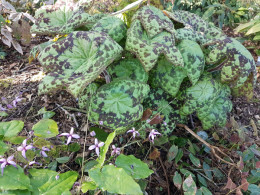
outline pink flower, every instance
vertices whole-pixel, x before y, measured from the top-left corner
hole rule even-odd
[[[48,157],[48,156],[45,151],[50,151],[50,149],[44,146],[43,146],[41,151],[40,154],[44,157]]]
[[[152,130],[149,134],[149,138],[152,143],[154,143],[154,139],[157,135],[161,135],[157,130],[153,129]]]
[[[27,159],[26,156],[26,151],[31,149],[34,147],[32,145],[28,145],[26,144],[27,140],[28,139],[25,139],[22,144],[22,145],[17,148],[17,150],[22,152],[22,156],[26,159]]]
[[[116,155],[120,155],[120,151],[121,149],[114,146],[116,145],[112,145],[113,151],[112,149],[111,156]]]
[[[90,136],[94,137],[96,135],[95,131],[91,131],[90,134]]]
[[[7,158],[8,159],[2,158],[0,159],[1,169],[2,176],[3,176],[4,170],[4,169],[7,165],[11,165],[15,167],[16,168],[17,168],[16,164],[13,160],[14,155],[13,157],[13,155]]]
[[[127,131],[127,133],[132,133],[133,134],[133,138],[135,138],[136,134],[138,136],[140,136],[140,133],[137,131],[136,131],[134,127],[132,129]]]
[[[97,155],[98,157],[99,155],[99,148],[103,146],[104,144],[104,142],[100,142],[99,144],[97,139],[95,139],[95,144],[90,146],[89,149],[90,150],[96,149],[95,150],[95,151]]]
[[[63,133],[57,136],[67,136],[68,138],[66,145],[68,145],[71,141],[72,138],[78,139],[81,137],[77,134],[73,134],[74,130],[74,129],[72,126],[71,129],[70,133]]]

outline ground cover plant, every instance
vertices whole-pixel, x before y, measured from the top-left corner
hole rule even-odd
[[[55,105],[56,109],[41,108],[26,118],[36,119],[27,128],[25,119],[10,120],[24,99],[26,92],[22,92],[12,99],[3,96],[0,111],[2,122],[0,122],[0,162],[1,166],[0,191],[4,194],[77,194],[84,193],[140,194],[147,193],[147,187],[151,194],[156,190],[163,193],[206,194],[214,194],[216,186],[224,180],[221,190],[227,193],[246,194],[257,194],[259,190],[259,149],[256,143],[246,143],[243,126],[230,116],[232,111],[232,98],[241,97],[249,101],[254,101],[253,93],[257,78],[257,71],[254,59],[249,51],[237,40],[224,34],[220,29],[195,14],[181,10],[162,10],[148,3],[141,6],[130,14],[131,21],[117,17],[112,14],[94,13],[90,11],[94,2],[90,1],[57,0],[55,4],[43,6],[35,11],[35,21],[30,32],[43,36],[52,36],[53,39],[34,46],[30,54],[30,60],[36,59],[45,74],[37,86],[38,95],[48,104],[48,97],[54,97],[65,93],[71,101],[77,102],[77,106],[66,106],[61,98]],[[231,128],[239,133],[231,136],[232,144],[218,136],[216,129],[227,129],[227,124],[231,124]],[[158,161],[166,180],[156,177],[161,188],[149,182],[153,175],[159,175],[155,165]],[[71,124],[61,131],[61,123],[68,117]],[[59,122],[56,119],[57,108],[65,113]],[[250,121],[254,130],[254,137],[258,136],[256,123]],[[234,172],[240,179],[235,180],[232,176]],[[194,137],[182,137],[186,132]],[[220,165],[224,165],[228,172],[225,173]],[[214,141],[219,141],[220,147],[215,146]],[[168,176],[166,169],[172,170]],[[10,87],[5,84],[4,88]],[[213,165],[218,163],[219,167]],[[78,122],[80,116],[82,120]]]

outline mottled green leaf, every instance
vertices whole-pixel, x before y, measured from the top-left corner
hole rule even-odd
[[[159,9],[153,6],[145,6],[141,8],[140,8],[135,14],[132,19],[132,21],[136,20],[140,20],[140,21],[142,24],[147,33],[149,38],[152,38],[165,30],[173,34],[175,32],[173,23],[171,21],[167,16],[165,16],[163,12]]]
[[[126,48],[129,51],[135,54],[141,62],[147,72],[152,69],[156,64],[158,57],[162,54],[173,64],[177,66],[183,66],[183,60],[181,55],[177,48],[176,49],[174,35],[168,32],[163,31],[152,38],[149,38],[146,31],[144,30],[140,21],[135,19],[132,23],[130,28],[127,33]]]
[[[97,187],[95,183],[93,182],[83,182],[81,187],[81,191],[84,193],[85,193],[90,190],[95,190]]]
[[[184,195],[195,195],[197,190],[197,187],[191,175],[190,175],[184,180],[183,185]]]
[[[173,182],[176,187],[180,190],[182,185],[182,178],[180,174],[179,175],[178,171],[175,171],[173,178]]]
[[[39,60],[47,74],[39,86],[39,93],[45,93],[57,90],[58,89],[64,89],[66,90],[76,97],[83,91],[85,87],[98,77],[101,72],[110,64],[119,57],[122,50],[121,46],[120,46],[105,33],[93,32],[86,32],[80,31],[69,34],[66,38],[47,47],[42,51],[38,57]]]
[[[89,171],[89,175],[91,179],[95,182],[98,187],[104,191],[106,190],[110,193],[125,194],[142,194],[142,192],[139,185],[134,181],[132,177],[127,174],[124,169],[120,168],[116,168],[115,166],[111,165],[105,165],[101,170],[98,168],[93,169]]]
[[[90,97],[95,94],[98,88],[99,88],[99,84],[92,82],[94,83],[91,83],[87,86],[86,87],[81,93],[79,96],[78,100],[78,104],[81,109],[88,109]]]
[[[153,173],[153,171],[149,169],[148,165],[135,157],[136,156],[130,155],[126,156],[126,155],[121,154],[116,158],[115,165],[119,168],[123,168],[128,175],[129,175],[135,179],[142,179],[146,178]]]
[[[101,19],[95,24],[94,25],[91,30],[94,31],[107,33],[109,36],[117,42],[120,42],[126,35],[127,30],[126,25],[122,20],[116,17],[112,16],[106,16],[108,17],[104,17]]]
[[[213,179],[212,175],[212,171],[209,165],[205,162],[203,162],[203,169],[207,177],[211,180]]]
[[[169,150],[167,156],[168,161],[171,162],[173,159],[174,161],[174,159],[176,156],[178,152],[178,146],[174,145],[172,145]]]
[[[49,138],[57,136],[59,134],[58,127],[57,123],[54,120],[50,119],[42,119],[32,127],[32,131],[33,130],[35,135],[39,137],[45,138]]]
[[[230,91],[229,87],[227,85],[223,85],[219,82],[210,77],[211,76],[204,75],[199,82],[195,85],[191,87],[186,89],[184,93],[180,95],[180,98],[185,101],[185,102],[180,111],[181,114],[186,115],[190,114],[196,111],[198,117],[201,121],[204,129],[209,129],[215,125],[220,126],[224,126],[226,122],[227,114],[231,111],[232,107],[232,103],[229,99]]]
[[[118,62],[111,64],[107,69],[112,79],[117,78],[128,78],[134,80],[135,80],[146,83],[148,80],[148,75],[145,71],[142,65],[138,59],[134,58],[125,58],[127,59],[123,59]]]
[[[13,137],[17,135],[23,128],[24,127],[24,123],[23,121],[15,120],[11,120],[13,121],[5,122],[0,122],[0,135],[1,135],[7,138]]]
[[[23,169],[19,166],[16,168],[10,165],[6,167],[5,167],[3,176],[0,176],[0,189],[7,190],[18,190],[16,189],[24,190],[28,189],[31,190],[30,180],[28,176],[24,174],[24,173]]]
[[[49,35],[50,34],[65,34],[73,32],[74,30],[75,29],[88,23],[89,20],[91,20],[91,16],[85,12],[85,8],[89,7],[87,6],[89,5],[83,5],[82,2],[74,3],[74,1],[72,0],[59,0],[53,5],[51,5],[43,6],[36,11],[35,16],[36,20],[35,24],[31,27],[31,32],[39,34]]]
[[[103,122],[103,126],[114,130],[118,128],[126,127],[130,124],[138,120],[142,117],[143,110],[143,106],[141,104],[144,99],[147,95],[149,91],[149,86],[140,82],[131,80],[117,79],[108,84],[104,85],[98,89],[97,93],[91,98],[91,106],[90,104],[91,109],[89,115],[90,121],[99,124],[99,120]]]

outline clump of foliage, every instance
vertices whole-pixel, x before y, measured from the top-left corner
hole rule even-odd
[[[40,45],[35,53],[46,74],[39,86],[39,94],[54,93],[59,90],[65,90],[78,99],[80,108],[86,112],[89,121],[97,127],[92,127],[91,136],[95,137],[95,144],[89,146],[88,150],[94,150],[98,156],[97,160],[85,161],[84,156],[80,158],[78,163],[84,172],[88,173],[84,180],[80,180],[80,189],[84,194],[88,191],[99,189],[110,193],[127,194],[141,194],[145,187],[141,185],[144,179],[150,176],[153,172],[148,165],[131,155],[120,154],[120,150],[129,145],[119,148],[113,144],[111,157],[107,160],[107,153],[115,137],[119,134],[125,132],[132,135],[131,139],[140,136],[144,138],[149,131],[148,140],[154,144],[161,145],[168,142],[172,145],[167,156],[169,162],[180,163],[184,153],[184,146],[189,143],[189,159],[197,169],[196,175],[184,168],[185,164],[180,165],[173,178],[174,185],[187,194],[191,193],[210,194],[205,178],[213,179],[209,165],[205,162],[202,167],[200,160],[194,156],[196,152],[210,152],[206,145],[202,150],[190,141],[178,138],[172,134],[178,123],[187,123],[188,118],[196,115],[200,119],[202,128],[206,130],[225,126],[228,115],[233,107],[230,98],[231,94],[245,96],[250,100],[256,78],[256,68],[253,58],[246,48],[235,39],[227,37],[222,31],[195,14],[184,11],[162,11],[152,6],[144,6],[136,11],[128,29],[126,24],[115,16],[93,15],[86,13],[90,5],[90,1],[72,1],[58,0],[53,6],[45,6],[36,11],[36,21],[32,31],[38,34],[53,35],[57,34],[65,36],[55,42],[50,42]],[[50,119],[55,113],[41,109],[38,114],[44,117],[33,126],[27,138],[17,138],[24,125],[22,121],[0,122],[0,143],[4,149],[0,151],[4,157],[0,159],[1,166],[4,170],[3,177],[0,177],[0,189],[12,193],[16,190],[23,191],[29,194],[57,194],[68,193],[79,174],[71,170],[61,174],[56,172],[58,164],[63,164],[69,162],[71,157],[59,157],[60,151],[78,152],[80,147],[72,141],[81,137],[71,128],[70,133],[59,134],[58,125],[54,120]],[[13,161],[14,156],[7,156],[8,147],[5,142],[23,144],[16,149],[22,154],[15,157],[28,166],[36,163],[35,159],[45,159],[48,163],[48,169],[29,169],[29,175],[24,174],[23,169]],[[63,146],[53,146],[47,139],[59,136]],[[6,182],[10,177],[17,178],[15,186]],[[213,174],[221,175],[218,168]],[[208,137],[207,133],[203,131],[205,141]],[[154,140],[159,135],[163,135],[162,139]],[[196,177],[201,188],[196,187]],[[52,153],[52,163],[48,157]],[[254,190],[257,186],[253,185],[250,189]],[[249,158],[255,162],[257,159]],[[109,130],[110,134],[103,130]]]

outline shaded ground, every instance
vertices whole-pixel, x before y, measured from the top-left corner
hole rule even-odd
[[[10,115],[4,119],[0,117],[0,121],[9,121],[14,119],[18,119],[25,122],[25,128],[21,135],[26,135],[30,131],[32,127],[42,117],[36,114],[43,106],[48,110],[55,111],[56,115],[53,118],[58,124],[60,132],[68,132],[71,127],[76,127],[76,123],[79,124],[78,132],[81,136],[79,143],[83,146],[84,140],[85,133],[84,129],[86,122],[86,114],[67,110],[70,114],[74,114],[76,121],[57,105],[77,108],[77,101],[69,94],[63,91],[52,95],[44,95],[38,96],[37,92],[39,82],[44,75],[41,67],[39,63],[35,61],[28,65],[28,59],[30,48],[24,48],[24,56],[19,55],[14,49],[8,49],[2,45],[1,46],[7,54],[6,59],[1,61],[0,68],[0,96],[6,98],[6,102],[11,103],[13,99],[21,94],[22,101],[18,103],[17,107],[9,112]],[[133,154],[138,158],[143,159],[151,165],[155,173],[148,180],[148,184],[147,189],[150,194],[167,194],[167,176],[171,194],[178,194],[172,182],[172,178],[177,167],[174,163],[170,163],[166,161],[166,157],[170,144],[164,144],[163,147],[156,147],[160,150],[156,152],[155,148],[150,148],[149,143],[144,141],[139,148],[138,144],[127,148],[123,151],[126,154]],[[254,93],[254,98],[250,103],[241,98],[233,99],[233,109],[230,117],[233,117],[239,126],[243,127],[245,131],[245,142],[240,147],[245,147],[253,143],[260,144],[259,139],[254,134],[259,133],[260,121],[260,79],[259,76]],[[236,131],[234,131],[234,120],[228,123],[225,128],[215,130],[219,137],[228,142],[236,143],[239,139]],[[227,194],[222,190],[226,180],[217,182],[209,182],[209,189],[215,194]],[[228,165],[223,164],[216,160],[211,163],[223,171],[227,177],[229,170]],[[173,135],[181,137],[192,137],[187,133],[182,129],[176,128]],[[214,144],[219,146],[234,159],[239,159],[238,155],[228,150],[223,148],[217,140],[213,140]],[[118,142],[126,143],[129,138],[126,134],[118,137]],[[74,170],[80,170],[79,165],[71,161],[71,163],[66,164]],[[233,182],[239,182],[239,172],[230,172],[234,179]],[[93,138],[87,137],[87,141],[86,146],[93,144]],[[195,125],[196,129],[201,129],[199,122],[195,120]],[[86,159],[90,158],[90,152],[86,151],[85,154]],[[183,161],[189,163],[189,159],[185,157],[185,151]],[[83,147],[81,147],[81,151],[78,152],[79,155],[83,156]],[[258,129],[252,128],[254,123]],[[200,147],[201,143],[194,140]],[[213,159],[213,156],[208,156]],[[56,142],[58,140],[52,140]],[[253,52],[255,58],[256,56]],[[205,157],[205,155],[200,158]]]

